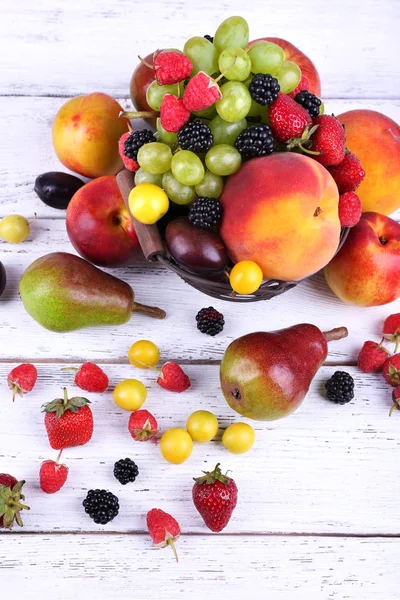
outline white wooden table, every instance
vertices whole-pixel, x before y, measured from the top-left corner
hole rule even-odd
[[[0,243],[0,258],[7,268],[8,285],[0,301],[0,471],[24,478],[31,511],[24,515],[24,531],[0,532],[0,584],[2,592],[21,598],[104,599],[119,597],[140,599],[241,598],[247,592],[278,600],[394,600],[399,598],[400,521],[398,464],[400,413],[388,418],[391,392],[379,375],[362,375],[354,365],[363,340],[378,338],[385,315],[400,311],[400,302],[384,307],[362,310],[344,306],[330,293],[320,274],[276,300],[244,306],[213,301],[193,290],[173,274],[155,266],[120,270],[117,274],[135,287],[138,300],[164,307],[169,317],[161,323],[136,315],[129,324],[118,328],[95,329],[62,335],[44,331],[24,313],[18,294],[18,281],[24,269],[37,257],[54,250],[72,251],[65,229],[64,214],[43,205],[32,191],[34,179],[42,172],[62,168],[54,156],[50,133],[51,120],[67,96],[103,90],[129,106],[128,84],[139,53],[143,56],[158,47],[180,47],[190,35],[212,34],[219,22],[231,14],[243,14],[249,21],[252,38],[276,34],[303,48],[320,70],[327,110],[337,113],[356,107],[378,109],[400,122],[399,36],[400,8],[399,0],[340,0],[331,4],[317,0],[230,2],[167,0],[136,2],[129,0],[44,0],[40,2],[0,0],[0,218],[14,211],[29,217],[38,213],[29,241],[17,246]],[[87,446],[65,450],[63,459],[70,467],[70,478],[61,492],[50,497],[42,493],[37,482],[41,460],[54,457],[45,434],[40,406],[57,395],[70,378],[61,368],[91,359],[105,367],[113,384],[125,377],[141,377],[150,389],[147,407],[157,415],[163,429],[183,425],[192,410],[203,408],[214,411],[222,428],[238,418],[225,404],[218,385],[218,363],[229,341],[248,331],[278,328],[307,320],[325,329],[341,325],[349,326],[350,338],[332,345],[327,364],[320,370],[302,407],[293,416],[275,423],[255,423],[256,445],[248,455],[228,455],[219,441],[195,447],[191,459],[178,467],[162,461],[156,446],[135,444],[126,430],[127,414],[115,408],[110,393],[92,396],[95,425],[94,439]],[[239,488],[239,503],[230,524],[221,535],[209,533],[191,502],[192,477],[219,461],[232,471]],[[179,360],[193,380],[192,389],[180,397],[157,388],[151,373],[139,372],[128,364],[126,353],[133,340],[149,338],[160,346],[163,360]],[[158,506],[178,517],[183,533],[178,545],[180,563],[175,565],[170,551],[153,550],[145,525],[146,511]],[[109,488],[120,496],[121,514],[106,527],[96,526],[84,513],[80,504],[91,487]],[[38,366],[39,380],[34,392],[12,404],[6,382],[7,372],[21,361],[32,361]],[[341,408],[323,399],[323,384],[337,368],[344,368],[356,378],[356,399]],[[226,328],[215,340],[196,331],[194,318],[199,308],[212,304],[226,315]],[[140,476],[134,485],[120,486],[111,473],[114,461],[129,455],[139,464]]]

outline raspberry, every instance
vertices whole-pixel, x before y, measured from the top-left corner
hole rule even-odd
[[[178,558],[174,543],[180,537],[180,527],[177,521],[169,514],[159,509],[152,508],[147,514],[146,520],[149,533],[156,547],[163,548],[169,545],[173,551],[177,562]]]
[[[387,359],[383,366],[383,374],[388,384],[394,387],[400,386],[400,354],[396,354],[391,357]]]
[[[279,80],[268,74],[257,73],[252,79],[249,86],[249,91],[253,100],[257,103],[264,106],[272,104],[277,98],[280,90]]]
[[[379,344],[375,342],[371,341],[366,341],[363,345],[358,357],[358,366],[360,370],[366,373],[382,371],[384,363],[385,363],[388,357],[389,352]]]
[[[239,134],[234,145],[241,155],[243,160],[260,156],[264,156],[273,152],[274,146],[274,140],[271,129],[267,124],[262,124],[248,127]]]
[[[74,383],[84,391],[100,393],[105,392],[109,384],[109,381],[107,376],[102,369],[92,362],[85,362],[77,372],[74,381]]]
[[[172,361],[169,361],[163,365],[161,372],[156,382],[162,387],[167,390],[180,393],[186,390],[190,387],[191,383],[189,378],[178,364]]]
[[[396,407],[399,411],[400,409],[400,385],[394,389],[392,393],[393,405],[391,408],[389,412],[389,416],[391,416]]]
[[[203,153],[209,150],[213,143],[213,135],[209,127],[199,119],[186,124],[178,133],[178,143],[182,149],[191,151],[197,153]]]
[[[400,313],[396,313],[391,315],[385,320],[383,328],[383,335],[387,340],[396,344],[395,347],[394,353],[398,353],[397,352],[400,342]]]
[[[189,212],[188,217],[189,220],[192,225],[199,228],[207,228],[215,226],[220,221],[222,214],[222,208],[220,203],[217,199],[205,197],[199,197],[192,205]]]
[[[9,388],[12,390],[13,394],[12,400],[15,401],[15,395],[17,394],[21,396],[31,391],[36,383],[37,377],[37,370],[35,366],[29,363],[24,363],[12,369],[8,376],[7,380]]]
[[[57,462],[50,460],[46,460],[41,465],[39,474],[40,486],[43,491],[48,494],[56,493],[62,488],[66,481],[68,476],[68,467],[63,464],[58,464]]]
[[[354,380],[348,373],[341,371],[336,371],[332,377],[326,382],[325,387],[327,391],[327,398],[333,402],[340,404],[344,404],[350,402],[354,397]]]
[[[189,81],[185,89],[183,100],[184,105],[188,111],[199,111],[209,107],[222,97],[219,87],[215,81],[208,75],[204,72],[200,71]]]
[[[130,433],[134,440],[139,441],[147,441],[153,438],[158,432],[158,425],[154,416],[148,410],[137,410],[132,413],[129,420],[128,428]]]
[[[159,85],[170,85],[184,80],[190,76],[193,66],[189,58],[182,53],[170,51],[163,52],[160,52],[156,57],[153,63],[153,67],[155,71],[155,76],[156,80]]]
[[[295,102],[296,102],[305,108],[311,117],[313,118],[319,115],[321,103],[322,103],[320,99],[316,96],[310,92],[306,90],[301,90],[294,98]]]
[[[186,123],[190,117],[190,111],[184,106],[183,99],[170,94],[166,94],[162,101],[160,109],[160,119],[162,127],[167,131],[177,133]]]
[[[340,222],[342,227],[352,227],[356,225],[359,221],[361,217],[362,213],[362,207],[361,202],[358,196],[353,192],[346,192],[339,197],[339,216]]]
[[[223,315],[214,308],[210,306],[210,307],[201,309],[196,315],[197,327],[201,332],[209,335],[214,336],[220,333],[223,329],[225,323]]]
[[[355,191],[364,179],[365,173],[359,160],[352,152],[347,152],[343,160],[337,165],[331,166],[327,168],[338,186],[339,194],[347,192]]]
[[[288,94],[290,97],[294,99],[297,94],[302,91],[309,91],[311,85],[309,80],[306,76],[302,74],[301,79],[297,87]]]
[[[139,165],[134,159],[128,158],[125,154],[125,143],[131,135],[131,132],[126,132],[120,137],[118,144],[119,153],[124,165],[127,170],[134,172],[139,169]]]

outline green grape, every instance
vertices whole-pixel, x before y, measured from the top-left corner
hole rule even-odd
[[[152,109],[158,111],[160,110],[161,104],[163,99],[166,94],[172,94],[177,96],[179,95],[178,88],[178,84],[166,85],[160,86],[157,81],[153,81],[149,86],[146,92],[146,98],[147,102]]]
[[[206,171],[203,179],[200,183],[195,186],[195,191],[198,196],[204,196],[212,198],[219,198],[223,190],[224,185],[223,180],[221,176],[213,173],[210,171]]]
[[[236,172],[241,167],[241,156],[237,149],[227,144],[220,144],[215,146],[214,146],[207,152],[205,160],[207,168],[214,174],[222,176],[227,176]]]
[[[204,176],[204,167],[199,157],[194,153],[187,150],[181,150],[172,157],[171,168],[174,177],[181,183],[188,186],[194,186],[201,182]]]
[[[191,60],[193,67],[192,76],[198,73],[199,71],[203,71],[209,75],[215,74],[218,70],[218,53],[214,45],[208,39],[197,36],[189,39],[185,44],[183,53]]]
[[[251,61],[253,73],[259,73],[275,75],[282,65],[284,61],[284,50],[277,45],[271,42],[261,41],[252,45],[248,52],[248,55]]]
[[[321,103],[319,112],[319,116],[320,115],[324,114],[325,110],[324,102],[322,100]]]
[[[135,185],[144,184],[153,184],[162,187],[162,174],[153,174],[147,171],[140,167],[135,174]]]
[[[238,121],[231,123],[226,121],[218,115],[213,118],[209,125],[214,138],[214,145],[216,145],[224,143],[233,146],[239,134],[246,128],[247,124],[246,119],[244,118]]]
[[[153,175],[162,174],[169,170],[171,166],[172,154],[170,147],[163,143],[157,142],[152,142],[143,145],[139,150],[137,156],[137,161],[141,167]]]
[[[216,115],[216,111],[215,104],[212,105],[200,111],[194,112],[193,113],[194,115],[200,118],[211,119]]]
[[[162,180],[162,186],[164,190],[168,196],[170,200],[176,204],[184,205],[188,204],[194,200],[196,196],[196,193],[194,187],[182,184],[173,175],[172,171],[168,171],[163,175]]]
[[[301,72],[300,67],[297,66],[296,63],[286,60],[283,64],[279,70],[276,75],[278,79],[281,90],[286,95],[299,85],[301,77]]]
[[[172,132],[169,132],[164,129],[161,124],[160,118],[157,118],[156,125],[157,132],[160,140],[166,144],[171,145],[172,145],[177,142],[177,134]]]
[[[250,58],[244,50],[240,48],[228,47],[219,55],[219,70],[225,74],[225,78],[228,80],[244,81],[249,76],[252,67]]]
[[[228,47],[233,47],[245,49],[247,46],[249,39],[249,29],[247,21],[239,16],[233,16],[224,20],[219,26],[214,36],[214,44],[219,54]]]
[[[231,122],[239,121],[245,117],[250,109],[251,105],[251,97],[249,91],[243,83],[234,81],[229,81],[221,86],[222,98],[216,101],[215,106],[220,117],[226,121]]]

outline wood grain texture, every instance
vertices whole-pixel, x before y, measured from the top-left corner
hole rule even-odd
[[[345,368],[355,377],[357,398],[348,405],[339,406],[325,400],[324,385],[335,369],[325,367],[320,370],[306,399],[298,411],[288,418],[274,422],[248,421],[230,410],[219,388],[219,369],[215,366],[185,366],[192,382],[191,389],[179,395],[164,390],[155,383],[156,373],[121,365],[105,365],[111,387],[124,378],[135,377],[143,381],[148,389],[148,398],[144,406],[157,417],[161,433],[170,427],[183,426],[193,410],[206,409],[216,414],[221,427],[217,441],[205,444],[196,444],[189,460],[178,467],[162,460],[157,445],[132,441],[127,428],[129,413],[116,408],[110,391],[102,395],[86,394],[92,402],[95,424],[94,436],[86,446],[64,450],[63,460],[70,468],[69,480],[61,492],[47,496],[38,487],[38,471],[42,461],[57,456],[49,446],[40,410],[41,404],[61,395],[61,387],[67,385],[71,395],[82,392],[71,384],[73,374],[61,370],[62,364],[38,364],[39,380],[33,392],[13,404],[5,382],[10,365],[0,364],[0,395],[2,407],[0,446],[0,472],[8,471],[27,481],[25,491],[31,510],[24,515],[24,531],[118,531],[141,532],[145,529],[143,517],[150,508],[157,506],[177,515],[184,532],[208,532],[193,505],[191,497],[194,476],[220,462],[223,469],[230,469],[239,489],[239,502],[226,533],[296,533],[378,534],[400,533],[400,518],[397,503],[392,501],[400,494],[396,456],[399,450],[398,430],[400,421],[400,411],[388,416],[391,400],[391,390],[380,375],[366,376],[354,368]],[[103,528],[94,524],[80,506],[89,488],[106,488],[117,494],[121,505],[120,516]],[[225,450],[220,441],[223,429],[229,424],[240,420],[250,422],[256,432],[256,442],[249,454],[233,455]],[[128,455],[137,462],[140,473],[136,483],[121,487],[111,472],[115,461]]]
[[[399,97],[400,80],[397,62],[400,46],[396,24],[400,17],[399,0],[385,0],[380,3],[370,0],[337,0],[333,11],[331,4],[312,0],[291,0],[287,6],[276,0],[270,0],[267,9],[264,0],[255,0],[247,6],[240,0],[218,3],[206,0],[198,4],[185,0],[141,2],[132,3],[128,0],[98,0],[95,5],[89,0],[66,3],[60,0],[43,0],[39,7],[26,0],[15,3],[2,0],[2,26],[7,35],[2,36],[0,50],[0,93],[35,95],[49,94],[70,95],[92,91],[105,91],[115,95],[128,94],[130,76],[138,62],[137,55],[144,56],[158,48],[181,47],[188,38],[195,35],[213,34],[221,21],[230,15],[239,14],[248,19],[251,39],[266,36],[283,37],[301,48],[315,62],[322,80],[325,97]]]
[[[248,596],[259,596],[261,588],[272,600],[345,600],[398,600],[398,560],[400,553],[400,541],[395,539],[314,538],[282,538],[207,536],[183,536],[178,540],[179,564],[174,563],[170,549],[159,550],[152,547],[148,536],[124,535],[109,536],[105,535],[87,536],[77,534],[64,536],[8,535],[0,546],[0,572],[3,589],[12,590],[14,595],[28,600],[55,597],[59,600],[75,600],[78,596],[90,600],[101,598],[114,598],[120,589],[128,597],[171,600],[205,597],[238,600]]]

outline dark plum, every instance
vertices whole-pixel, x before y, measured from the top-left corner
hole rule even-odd
[[[186,217],[180,217],[171,221],[167,226],[165,236],[165,242],[170,253],[176,262],[192,272],[201,275],[212,275],[223,272],[229,261],[226,249],[221,239],[215,232],[210,229],[202,229],[192,226]]]
[[[35,181],[34,190],[42,201],[47,205],[53,208],[60,209],[66,209],[75,192],[83,186],[84,182],[77,177],[67,173],[59,172],[47,172],[38,176]]]
[[[0,262],[0,296],[1,296],[5,288],[6,284],[6,273],[4,265]]]

